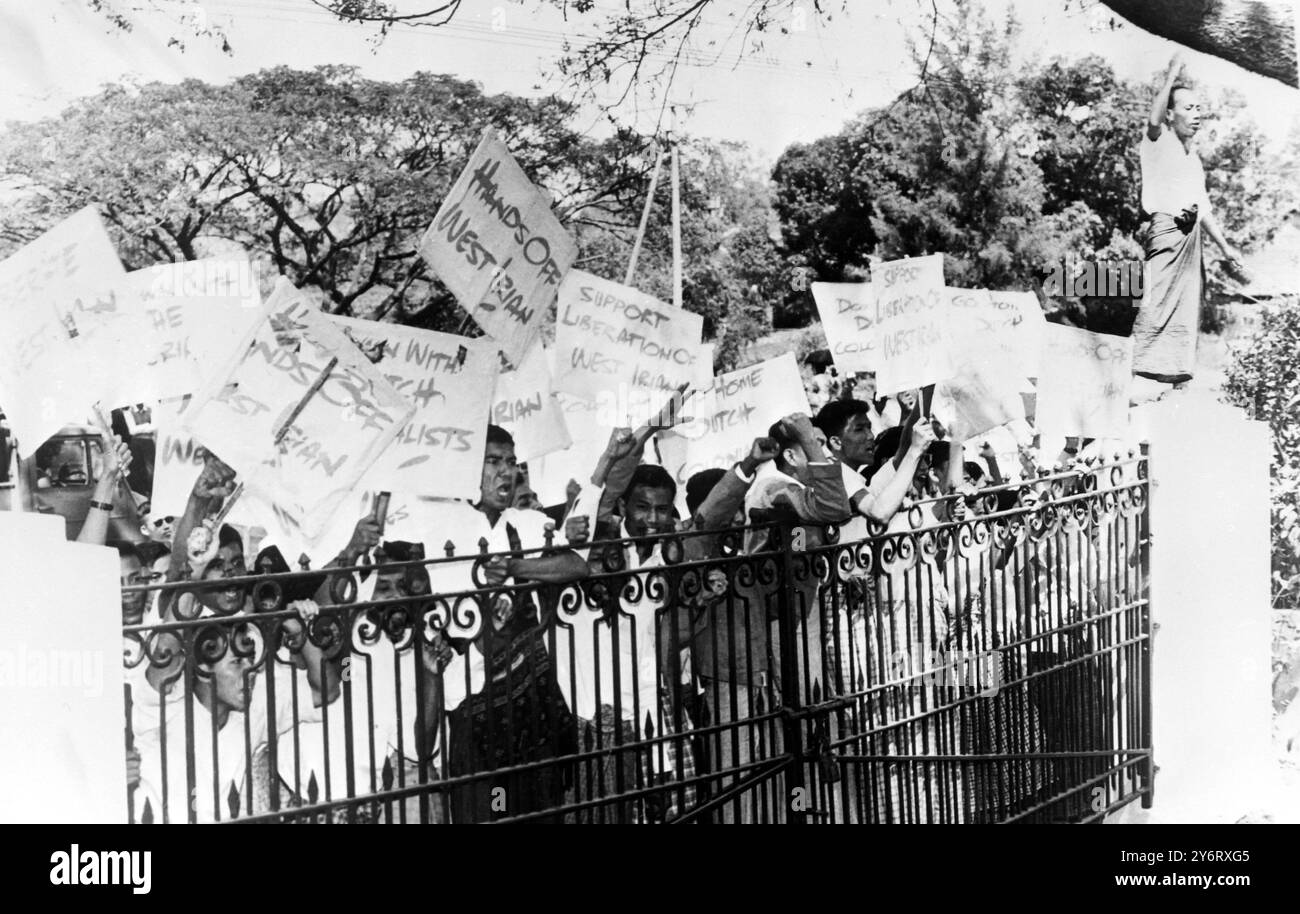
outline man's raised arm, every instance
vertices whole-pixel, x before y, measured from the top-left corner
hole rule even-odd
[[[1148,118],[1147,131],[1147,137],[1152,141],[1158,140],[1162,130],[1171,92],[1183,67],[1183,62],[1180,53],[1176,52],[1172,57],[1161,87],[1153,98]]]

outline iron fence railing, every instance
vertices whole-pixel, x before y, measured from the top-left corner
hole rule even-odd
[[[124,627],[128,702],[127,742],[140,756],[140,781],[128,786],[133,821],[428,822],[1082,822],[1152,795],[1149,617],[1145,458],[1130,455],[1013,485],[913,504],[885,529],[817,528],[773,524],[598,543],[585,550],[589,576],[563,584],[515,582],[489,587],[483,571],[493,554],[123,588],[152,607],[144,624]],[[293,599],[316,590],[315,605]]]

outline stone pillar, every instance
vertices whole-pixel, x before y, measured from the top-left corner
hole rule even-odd
[[[1116,820],[1157,822],[1231,822],[1261,813],[1276,788],[1277,770],[1271,746],[1269,470],[1271,442],[1268,425],[1246,419],[1243,411],[1219,403],[1209,391],[1185,390],[1145,408],[1150,445],[1150,590],[1154,628],[1152,663],[1154,756],[1157,769],[1153,809],[1126,808]]]

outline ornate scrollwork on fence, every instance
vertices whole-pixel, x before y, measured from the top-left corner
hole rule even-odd
[[[589,544],[588,576],[564,583],[520,582],[491,587],[487,567],[501,557],[482,551],[477,555],[398,563],[387,573],[398,595],[361,601],[360,578],[348,569],[329,569],[329,604],[314,611],[288,600],[302,574],[161,586],[167,621],[124,632],[124,663],[138,692],[136,731],[157,733],[161,717],[200,712],[218,690],[191,687],[215,679],[224,658],[236,657],[248,699],[219,738],[245,741],[222,762],[260,758],[252,792],[242,771],[190,771],[209,800],[217,783],[225,809],[220,814],[281,821],[397,821],[421,816],[475,822],[494,815],[482,799],[499,786],[522,803],[504,818],[526,820],[789,819],[788,786],[798,776],[826,813],[854,821],[991,821],[1073,808],[1081,784],[1109,772],[1114,752],[1140,753],[1134,726],[1110,726],[1118,702],[1126,722],[1141,721],[1140,693],[1128,687],[1142,673],[1133,644],[1142,637],[1140,576],[1116,576],[1105,565],[1126,550],[1126,561],[1141,561],[1147,481],[1143,459],[1080,463],[1022,484],[913,502],[892,525],[868,524],[870,536],[845,541],[848,526],[794,529],[777,525],[656,537],[658,559],[634,568],[629,540]],[[347,670],[347,657],[365,654],[364,676],[352,676],[333,694],[327,677],[303,678],[303,665],[321,657]],[[193,592],[244,588],[244,612],[223,613]],[[142,669],[165,673],[166,700],[150,698]],[[734,812],[747,793],[772,789],[749,813]],[[465,591],[432,592],[429,582],[468,579]],[[757,786],[739,789],[736,798],[704,804],[749,776]],[[185,716],[167,717],[169,740],[184,736]],[[1074,768],[1049,760],[1052,752],[1076,752]],[[511,613],[539,623],[504,628]],[[454,576],[432,573],[439,566],[460,569]],[[923,797],[943,796],[943,805],[927,806]],[[211,737],[212,720],[194,728]],[[1059,732],[1076,742],[1055,746]]]

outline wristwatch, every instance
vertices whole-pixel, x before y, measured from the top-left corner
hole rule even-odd
[[[114,506],[110,503],[102,502],[95,500],[90,500],[90,507],[93,509],[97,509],[105,511],[112,512]]]

